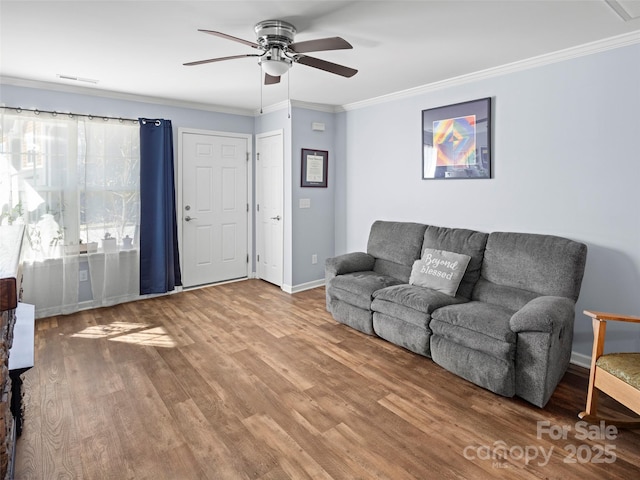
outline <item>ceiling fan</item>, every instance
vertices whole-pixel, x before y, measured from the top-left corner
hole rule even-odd
[[[281,76],[288,72],[293,63],[298,63],[346,77],[351,77],[357,73],[355,69],[310,56],[304,55],[304,53],[320,51],[347,49],[354,48],[348,42],[340,37],[333,37],[297,42],[293,42],[296,31],[295,27],[286,21],[278,20],[265,20],[256,24],[254,28],[257,38],[256,42],[241,39],[221,32],[199,29],[198,31],[234,41],[247,45],[260,51],[259,53],[236,55],[184,63],[185,66],[192,66],[215,62],[248,57],[258,57],[258,62],[265,74],[265,85],[280,83]]]

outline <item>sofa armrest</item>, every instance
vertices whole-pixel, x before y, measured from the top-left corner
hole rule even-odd
[[[517,333],[528,332],[544,332],[551,333],[560,329],[568,322],[573,322],[575,315],[575,304],[573,300],[565,297],[549,296],[542,296],[534,299],[529,302],[512,316],[510,320],[510,324],[511,330]]]
[[[353,252],[325,259],[325,278],[326,300],[326,305],[327,311],[331,312],[331,296],[329,286],[330,280],[339,275],[361,271],[372,271],[375,263],[375,257],[363,252]]]
[[[517,346],[515,364],[515,373],[516,395],[542,408],[547,403],[565,372],[570,362],[573,333],[573,325],[575,318],[575,302],[569,298],[553,296],[541,296],[530,301],[510,318],[511,329],[517,333]]]
[[[328,276],[332,277],[338,275],[361,271],[369,271],[373,269],[375,262],[375,257],[363,252],[353,252],[326,259],[325,264],[325,271]]]

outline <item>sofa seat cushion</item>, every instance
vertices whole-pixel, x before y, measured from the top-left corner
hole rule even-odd
[[[408,322],[406,318],[399,318],[374,311],[372,324],[374,332],[377,336],[420,355],[430,357],[430,343],[431,331],[424,326],[428,323],[424,319],[428,314],[421,313],[423,321],[421,326],[416,326],[415,322]],[[417,315],[419,313],[414,311]]]
[[[467,303],[443,307],[434,312],[430,324],[430,328],[434,334],[445,338],[452,342],[509,362],[514,362],[517,334],[511,330],[509,321],[514,311],[501,306],[474,301]]]
[[[333,317],[338,322],[347,325],[352,328],[369,335],[374,335],[373,322],[373,315],[370,310],[361,308],[335,298],[330,298],[330,306]]]
[[[599,367],[630,385],[636,389],[640,390],[640,353],[628,352],[622,353],[614,353],[603,355],[597,359],[596,364]]]
[[[440,336],[432,334],[430,341],[430,353],[434,362],[449,371],[473,383],[500,395],[511,397],[515,394],[515,366],[514,362],[507,361],[464,346]]]
[[[436,309],[448,305],[466,302],[466,299],[453,297],[432,289],[405,284],[388,287],[377,291],[373,295],[374,299],[372,304],[371,309],[389,316],[395,317],[424,328],[428,328],[428,323],[431,317],[431,313]]]
[[[339,275],[331,279],[328,286],[329,293],[332,297],[363,309],[369,310],[374,292],[389,286],[401,284],[401,281],[393,277],[371,271],[363,271],[343,275]]]

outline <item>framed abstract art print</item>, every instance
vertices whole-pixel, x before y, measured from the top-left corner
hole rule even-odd
[[[491,177],[491,97],[477,100],[429,109],[422,111],[422,179],[487,179]]]

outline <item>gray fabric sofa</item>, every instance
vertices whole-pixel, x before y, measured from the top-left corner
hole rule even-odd
[[[508,397],[516,395],[539,407],[546,404],[567,369],[570,360],[576,302],[580,291],[588,247],[581,243],[557,236],[508,232],[485,233],[468,229],[440,227],[408,222],[375,221],[371,228],[366,252],[355,252],[326,259],[325,272],[327,309],[337,321],[367,334],[377,336],[426,357],[459,376],[493,392]],[[410,282],[421,257],[430,249],[457,253],[469,259],[454,296]]]

